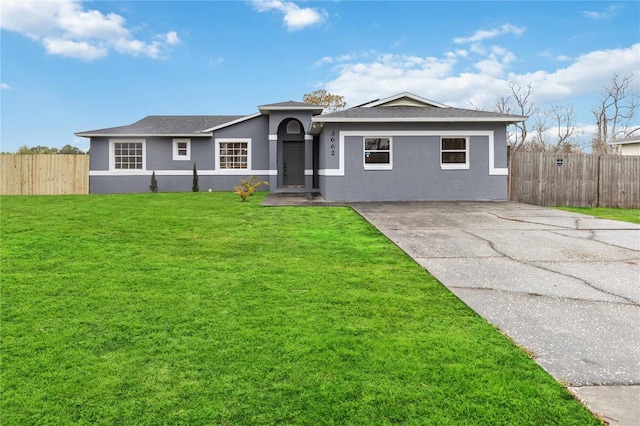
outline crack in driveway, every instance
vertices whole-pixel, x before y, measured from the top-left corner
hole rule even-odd
[[[490,248],[502,256],[520,264],[526,265],[556,274],[577,280],[583,283],[589,287],[595,290],[611,296],[617,297],[625,300],[631,304],[637,305],[637,303],[625,296],[611,292],[601,288],[582,278],[571,274],[560,272],[551,268],[546,268],[540,265],[540,262],[530,262],[517,259],[503,252],[497,248],[494,242],[486,238],[480,236],[468,230],[463,229],[462,232],[469,234],[489,244]]]
[[[595,302],[592,300],[588,299],[544,294],[524,291],[514,291],[499,289],[491,287],[467,286],[461,286],[451,285],[446,287],[450,289],[470,290],[483,291],[491,291],[501,293],[513,294],[517,294],[534,297],[550,298],[555,299],[561,299],[573,301],[578,301]],[[614,304],[640,306],[633,301],[631,301],[628,303],[623,302],[607,301],[607,303]],[[618,296],[616,296],[627,301],[628,299]]]

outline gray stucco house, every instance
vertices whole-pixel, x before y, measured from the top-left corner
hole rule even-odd
[[[244,116],[149,116],[131,125],[76,133],[77,136],[90,138],[90,193],[149,192],[150,175],[155,171],[160,191],[191,191],[193,163],[197,164],[200,190],[232,190],[239,180],[255,176],[270,183],[270,191],[291,191],[320,192],[327,201],[469,200],[502,200],[507,198],[507,148],[506,129],[508,124],[523,121],[526,117],[492,112],[454,108],[408,93],[403,93],[333,113],[322,114],[322,107],[293,101],[258,106],[258,113]]]

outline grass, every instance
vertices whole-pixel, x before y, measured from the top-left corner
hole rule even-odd
[[[623,221],[638,224],[640,224],[640,209],[616,208],[586,207],[555,207],[561,210],[585,214],[602,218]]]
[[[235,194],[222,193],[4,197],[2,201],[1,292],[2,348],[0,362],[1,395],[0,418],[1,425],[46,424],[131,424],[142,425],[173,424],[391,424],[485,425],[597,424],[601,423],[523,352],[472,311],[349,208],[263,208],[258,205],[264,194],[256,194],[243,204]]]

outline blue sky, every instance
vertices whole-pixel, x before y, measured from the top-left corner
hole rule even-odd
[[[573,105],[578,124],[587,135],[595,124],[589,109],[597,103],[603,88],[611,82],[613,75],[634,73],[633,88],[640,95],[640,2],[543,2],[321,1],[60,1],[0,1],[1,45],[1,151],[11,152],[26,144],[62,147],[68,143],[87,150],[89,140],[74,137],[73,132],[130,124],[147,115],[186,115],[253,114],[258,105],[289,100],[301,100],[302,95],[321,88],[345,96],[349,106],[406,91],[456,107],[478,106],[492,111],[498,97],[507,95],[509,81],[533,87],[532,99],[542,111],[553,105]]]

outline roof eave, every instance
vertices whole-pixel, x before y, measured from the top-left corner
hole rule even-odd
[[[323,110],[323,108],[314,106],[272,106],[274,107],[268,106],[258,106],[260,112],[267,114],[271,111],[311,111],[315,113],[320,114]]]
[[[525,121],[528,117],[436,117],[428,117],[414,118],[408,117],[386,118],[354,118],[332,117],[324,117],[319,116],[315,117],[312,117],[312,122],[327,123],[358,122],[378,122],[382,123],[395,122],[496,122],[513,123]]]
[[[114,133],[99,133],[83,132],[74,133],[75,136],[82,137],[92,138],[93,137],[172,137],[176,138],[185,137],[211,137],[212,133],[208,132],[194,133],[168,134],[139,133],[120,134]]]
[[[636,140],[617,141],[609,142],[609,145],[619,145],[636,144],[640,144],[640,139]]]

